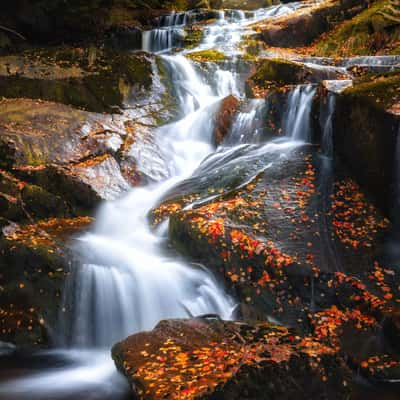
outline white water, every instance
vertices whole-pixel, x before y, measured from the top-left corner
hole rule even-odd
[[[282,126],[284,135],[291,138],[293,140],[298,140],[308,142],[311,140],[311,130],[310,117],[313,98],[316,92],[316,87],[312,85],[297,85],[293,91],[289,95],[286,110],[283,116],[283,121]]]
[[[265,101],[261,99],[252,99],[244,110],[238,113],[232,125],[232,127],[226,142],[231,145],[236,145],[242,143],[259,143],[262,139],[263,130],[265,122],[263,118],[265,111]]]

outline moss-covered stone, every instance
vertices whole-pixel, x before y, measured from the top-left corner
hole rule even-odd
[[[396,15],[396,8],[391,7],[391,0],[375,0],[368,9],[349,20],[344,22],[338,26],[331,32],[317,41],[313,49],[314,54],[320,56],[331,56],[335,57],[340,56],[345,57],[359,55],[388,54],[398,54],[400,47],[400,23],[399,10]]]
[[[336,152],[350,166],[353,173],[357,178],[373,195],[387,214],[392,215],[393,211],[396,176],[398,158],[397,149],[399,139],[398,135],[400,123],[399,112],[399,101],[400,75],[397,73],[375,77],[369,76],[357,82],[338,96],[334,120],[334,144]]]
[[[317,83],[327,79],[337,79],[341,78],[341,74],[333,70],[316,68],[299,63],[279,58],[268,58],[264,59],[259,59],[255,65],[255,72],[246,80],[246,92],[249,97],[262,97],[266,95],[269,88],[279,88],[285,91],[285,86],[292,85],[310,83]]]
[[[188,52],[187,57],[197,62],[219,62],[224,61],[228,58],[222,52],[215,50],[211,49],[209,50],[205,50],[194,52],[189,53]]]
[[[90,47],[86,50],[71,48],[57,48],[50,50],[39,50],[35,53],[30,51],[17,56],[11,56],[0,58],[0,96],[15,98],[21,97],[46,100],[73,105],[93,112],[114,112],[123,107],[128,98],[132,96],[140,97],[151,89],[153,81],[153,75],[152,62],[149,57],[143,54],[137,55],[121,52],[105,51]]]

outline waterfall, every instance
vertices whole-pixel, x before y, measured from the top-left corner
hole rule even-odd
[[[182,39],[184,35],[183,29],[186,25],[188,21],[188,13],[172,13],[172,14],[160,17],[157,20],[158,28],[142,32],[142,50],[144,51],[157,53],[170,50],[180,44],[180,39]]]
[[[336,103],[336,97],[334,93],[328,92],[326,100],[326,104],[321,105],[320,116],[320,121],[322,132],[321,144],[322,154],[329,158],[333,158],[333,121],[332,121],[335,109]]]
[[[298,85],[289,93],[286,110],[283,116],[282,126],[284,135],[289,137],[293,140],[307,141],[311,141],[311,126],[310,121],[313,99],[316,92],[316,87],[313,85]]]
[[[164,56],[184,116],[182,120],[160,128],[156,133],[160,142],[160,147],[166,152],[175,177],[163,183],[147,187],[134,189],[125,197],[115,202],[105,203],[98,214],[97,221],[92,231],[78,239],[76,247],[81,262],[73,273],[66,289],[64,308],[71,308],[70,321],[65,321],[67,342],[75,346],[93,347],[106,347],[134,332],[150,329],[161,319],[188,316],[187,309],[193,315],[215,313],[226,319],[230,319],[234,304],[218,285],[212,275],[205,269],[192,267],[188,264],[175,259],[163,249],[164,238],[161,232],[152,232],[145,216],[165,191],[178,180],[191,173],[205,156],[211,152],[212,113],[221,98],[199,77],[191,62],[182,56]]]

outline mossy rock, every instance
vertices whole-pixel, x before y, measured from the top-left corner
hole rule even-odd
[[[389,9],[391,2],[390,0],[374,0],[370,7],[351,19],[340,24],[331,32],[316,42],[313,48],[313,53],[318,56],[331,56],[335,57],[339,56],[346,57],[360,55],[387,54],[399,54],[400,28],[400,21],[399,14],[395,15],[393,14],[396,9]],[[399,20],[389,19],[390,15]]]
[[[398,161],[398,155],[396,151],[398,147],[400,121],[399,110],[399,101],[400,73],[394,73],[377,77],[369,76],[355,82],[354,86],[347,89],[337,97],[334,119],[334,145],[336,152],[350,167],[353,173],[357,178],[371,193],[383,210],[389,215],[395,215],[397,206],[394,200],[396,191],[397,180],[395,172]]]
[[[268,89],[281,88],[285,86],[310,83],[318,83],[326,79],[340,79],[340,74],[333,70],[326,70],[319,68],[315,68],[284,59],[276,58],[259,59],[257,63],[255,72],[246,80],[246,92],[249,97],[262,97],[267,93]]]
[[[21,97],[46,100],[72,105],[92,112],[114,112],[124,107],[126,101],[131,97],[142,97],[148,94],[153,82],[153,70],[152,61],[148,55],[119,52],[105,51],[91,47],[85,50],[72,48],[58,48],[43,50],[39,50],[35,53],[30,51],[17,56],[0,58],[0,96],[11,98],[17,98]]]
[[[189,53],[188,52],[187,57],[197,62],[222,62],[227,60],[227,58],[225,54],[221,52],[216,50],[211,49],[209,50],[205,50],[194,52]]]
[[[368,2],[363,0],[343,0],[341,1],[333,0],[316,3],[311,2],[295,12],[267,22],[260,27],[262,39],[269,45],[276,47],[299,47],[308,46],[322,34],[331,30],[340,22],[353,17],[367,7]]]

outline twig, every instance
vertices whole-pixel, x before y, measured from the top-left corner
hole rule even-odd
[[[23,40],[27,40],[23,35],[12,29],[6,27],[2,25],[0,25],[0,29],[1,29],[8,32],[12,33]]]

